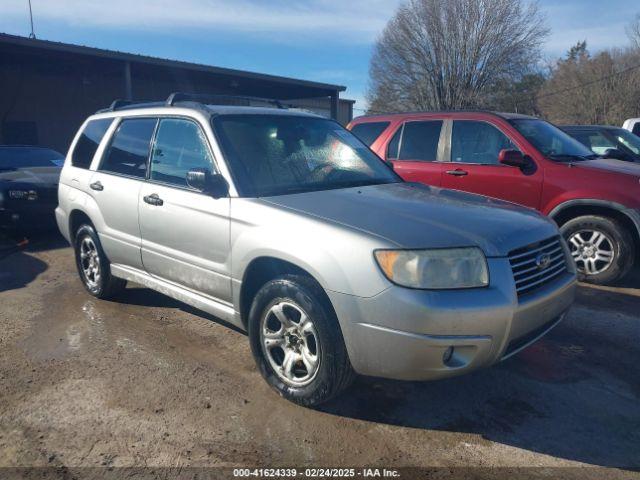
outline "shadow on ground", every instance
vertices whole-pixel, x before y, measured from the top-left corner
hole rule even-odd
[[[494,367],[461,377],[428,383],[404,382],[360,378],[348,392],[320,409],[324,412],[337,416],[430,431],[469,433],[503,445],[594,465],[640,470],[640,377],[637,372],[640,361],[640,296],[638,288],[626,287],[605,290],[583,286],[579,290],[576,304],[568,318],[542,340],[514,357]],[[132,285],[114,301],[132,306],[174,308],[225,324],[220,320],[156,292]],[[2,268],[11,267],[16,273],[14,283],[5,284],[0,276],[0,289],[21,288],[47,268],[47,264],[28,254],[30,248],[58,248],[54,247],[33,245],[25,252],[18,253],[2,260]],[[444,442],[449,440],[443,436],[429,438]]]
[[[595,295],[589,288],[581,287],[570,317],[542,340],[515,356],[493,367],[461,377],[434,382],[413,383],[366,379],[359,379],[346,395],[325,406],[322,410],[331,414],[411,428],[478,434],[484,439],[527,450],[594,465],[640,470],[640,379],[637,366],[640,362],[640,299],[629,295],[609,292]]]
[[[34,237],[27,237],[13,233],[0,232],[0,259],[3,263],[0,269],[0,292],[22,288],[29,284],[42,273],[48,269],[47,263],[29,254],[43,251],[64,248],[67,244],[63,237],[56,232],[39,232]]]
[[[130,305],[146,307],[155,307],[179,309],[184,312],[218,323],[242,334],[247,334],[245,332],[234,325],[227,322],[219,318],[197,309],[189,305],[174,299],[156,291],[130,283],[124,291],[113,298],[113,302]]]

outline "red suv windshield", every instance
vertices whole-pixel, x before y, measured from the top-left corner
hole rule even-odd
[[[580,160],[597,158],[597,156],[586,147],[555,126],[545,121],[536,119],[513,119],[509,122],[532,144],[544,155],[554,160]]]

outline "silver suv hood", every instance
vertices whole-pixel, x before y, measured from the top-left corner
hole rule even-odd
[[[362,231],[385,239],[402,248],[432,248],[478,246],[489,256],[506,256],[511,250],[558,234],[555,224],[533,210],[487,197],[411,183],[390,184],[322,191],[262,198],[264,202]]]

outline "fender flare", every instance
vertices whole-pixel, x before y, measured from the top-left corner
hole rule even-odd
[[[554,207],[548,214],[551,219],[555,219],[558,215],[567,209],[576,206],[592,206],[608,208],[616,211],[624,215],[635,225],[636,234],[640,239],[640,211],[626,207],[619,203],[606,200],[596,199],[573,199],[561,203]]]

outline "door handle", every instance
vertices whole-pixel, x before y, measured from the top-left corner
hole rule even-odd
[[[457,169],[453,170],[449,170],[444,173],[455,176],[464,176],[468,175],[468,172],[464,170],[460,169]]]
[[[158,195],[159,194],[150,194],[152,195],[144,196],[143,198],[144,202],[154,206],[162,206],[164,202],[163,201]]]
[[[104,187],[100,181],[97,181],[90,184],[90,188],[97,191],[101,191],[104,190]]]

